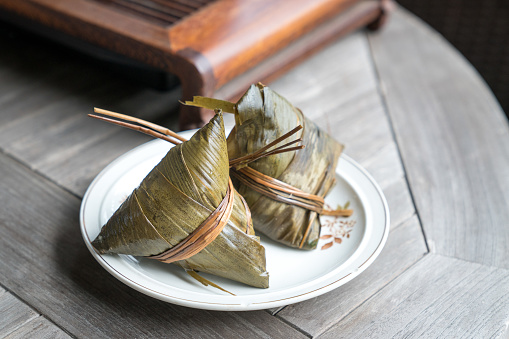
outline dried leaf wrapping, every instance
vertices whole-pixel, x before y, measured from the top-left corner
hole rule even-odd
[[[172,148],[117,210],[102,229],[99,235],[93,242],[93,246],[101,253],[114,253],[138,256],[150,256],[159,254],[175,246],[197,228],[216,208],[226,194],[229,177],[228,160],[222,115],[218,114],[189,140]],[[265,250],[255,235],[240,196],[235,191],[233,211],[230,219],[220,234],[204,249],[194,256],[176,263],[183,267],[224,277],[257,287],[268,288],[268,274],[265,267]]]
[[[335,169],[343,147],[309,120],[287,100],[269,88],[260,84],[251,86],[236,105],[235,120],[236,124],[227,140],[230,159],[239,157],[253,152],[289,131],[299,124],[303,125],[303,130],[291,138],[302,138],[306,148],[295,152],[274,155],[252,162],[249,166],[262,173],[268,175],[293,186],[305,192],[324,197],[335,183]],[[246,200],[251,210],[255,228],[271,238],[289,246],[310,249],[316,248],[320,233],[320,221],[317,213],[300,207],[273,200],[238,182],[234,182],[237,189]]]

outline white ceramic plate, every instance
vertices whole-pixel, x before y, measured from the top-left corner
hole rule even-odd
[[[261,240],[266,250],[267,269],[270,275],[270,289],[261,289],[207,274],[202,275],[236,295],[232,296],[214,288],[204,286],[185,273],[180,267],[151,260],[124,255],[102,255],[97,253],[90,243],[99,233],[101,228],[121,203],[166,153],[172,145],[164,141],[154,140],[129,151],[111,163],[94,179],[83,198],[80,215],[81,231],[87,247],[98,262],[115,277],[129,286],[145,294],[164,301],[184,306],[211,310],[240,311],[263,309],[282,306],[312,298],[332,290],[351,280],[367,268],[381,252],[389,233],[389,211],[382,191],[369,174],[348,156],[342,154],[336,171],[337,183],[325,201],[333,207],[343,206],[348,202],[354,213],[350,218],[322,217],[322,236],[332,235],[320,240],[315,251],[303,251],[286,247],[262,236]],[[183,137],[189,138],[194,131],[182,132]]]

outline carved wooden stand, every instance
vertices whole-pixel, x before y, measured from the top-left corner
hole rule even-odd
[[[73,38],[81,40],[176,75],[181,81],[183,101],[190,99],[195,95],[212,96],[218,89],[224,99],[235,99],[251,83],[259,81],[266,82],[274,79],[331,41],[361,27],[378,28],[385,19],[389,2],[384,0],[254,0],[250,1],[216,0],[73,0],[64,1],[43,0],[0,0],[0,10],[3,15],[32,22]],[[182,107],[180,114],[180,127],[186,129],[200,126],[209,119],[211,113],[190,107]]]

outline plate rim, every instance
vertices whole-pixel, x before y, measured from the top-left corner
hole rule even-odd
[[[381,188],[371,175],[363,167],[350,157],[343,153],[340,158],[346,161],[362,174],[369,182],[373,186],[382,205],[385,218],[383,235],[378,244],[369,257],[355,269],[349,273],[332,282],[309,291],[289,297],[267,301],[246,303],[209,302],[205,301],[187,299],[153,290],[149,287],[143,285],[118,271],[93,248],[85,226],[85,212],[87,204],[91,194],[101,178],[120,162],[131,154],[160,140],[153,140],[140,145],[124,153],[115,159],[102,169],[89,185],[83,197],[80,209],[80,229],[85,243],[92,255],[100,265],[116,278],[130,287],[142,293],[160,300],[174,304],[189,307],[201,309],[225,311],[248,311],[279,307],[303,301],[320,295],[328,292],[346,283],[361,274],[366,268],[370,266],[379,255],[384,247],[387,240],[390,229],[390,214],[386,198]],[[196,130],[182,131],[178,134],[186,135],[194,133]]]

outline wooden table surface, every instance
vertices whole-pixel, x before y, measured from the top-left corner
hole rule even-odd
[[[138,293],[115,279],[93,259],[80,236],[78,215],[82,196],[92,179],[108,162],[150,138],[90,119],[86,115],[96,106],[136,115],[175,128],[178,119],[167,112],[176,109],[179,92],[159,93],[127,83],[110,71],[89,63],[75,53],[67,53],[39,44],[26,44],[4,34],[0,39],[0,314],[0,337],[17,338],[98,337],[287,338],[387,338],[391,337],[470,338],[499,338],[509,335],[509,125],[490,90],[467,61],[437,34],[405,10],[397,9],[385,29],[378,33],[358,32],[333,44],[270,85],[291,101],[347,147],[345,152],[363,165],[377,180],[387,197],[391,214],[391,231],[385,248],[374,264],[351,282],[325,295],[279,309],[248,312],[212,312],[171,305]]]

